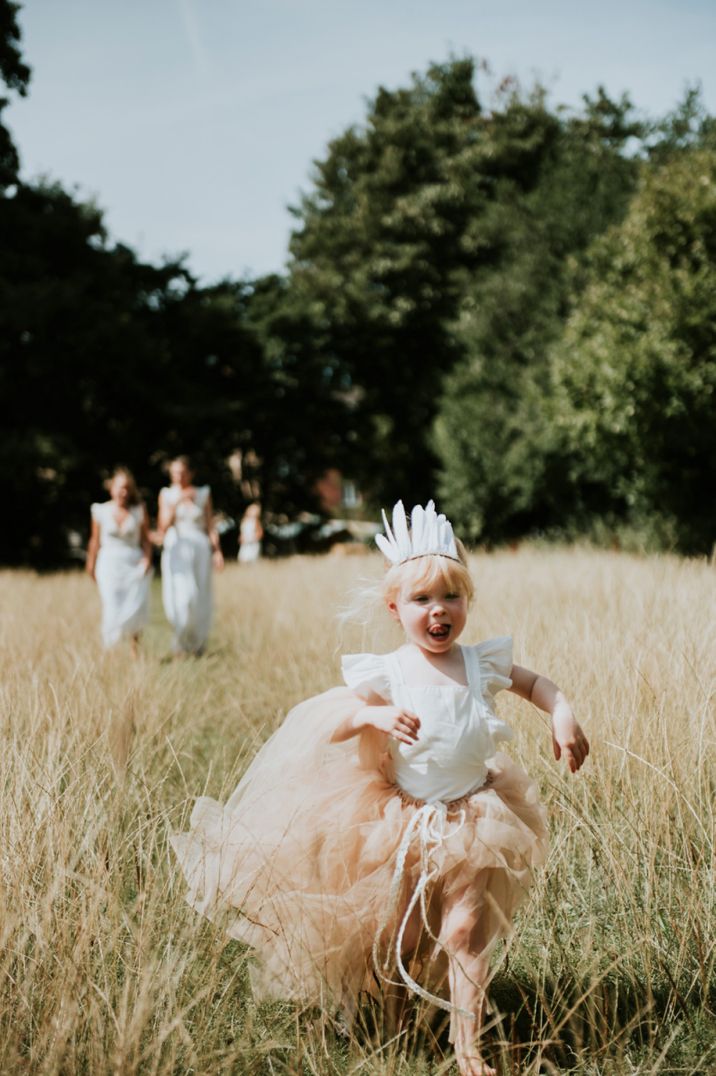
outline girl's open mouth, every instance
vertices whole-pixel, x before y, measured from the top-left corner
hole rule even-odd
[[[441,624],[431,626],[428,630],[428,632],[433,638],[440,639],[447,638],[451,630],[450,625]]]

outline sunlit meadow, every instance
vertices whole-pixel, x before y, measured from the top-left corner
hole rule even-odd
[[[105,655],[99,646],[97,593],[82,575],[3,573],[0,618],[1,779],[0,1068],[3,1073],[194,1073],[439,1074],[454,1071],[441,1015],[410,1007],[401,1027],[388,1027],[380,1012],[368,1013],[350,1036],[327,1013],[253,1003],[247,981],[248,954],[188,909],[168,845],[169,830],[185,827],[195,795],[227,796],[255,752],[292,704],[337,683],[340,651],[392,647],[395,630],[380,612],[373,626],[340,625],[335,616],[358,581],[381,571],[379,557],[300,558],[228,570],[216,580],[217,616],[208,655],[202,659],[168,663],[169,636],[155,589],[152,624],[136,662],[124,647]],[[567,691],[592,742],[592,756],[576,779],[553,761],[545,716],[503,692],[499,710],[518,730],[512,752],[538,780],[551,817],[551,851],[494,978],[486,1052],[503,1073],[713,1073],[716,1069],[716,881],[714,873],[716,586],[713,565],[667,557],[641,558],[601,551],[525,549],[473,558],[477,595],[464,642],[511,632],[517,661],[551,676]]]

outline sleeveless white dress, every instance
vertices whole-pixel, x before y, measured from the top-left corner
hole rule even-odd
[[[91,513],[99,528],[100,544],[95,570],[102,606],[102,637],[105,647],[112,647],[123,637],[132,636],[141,631],[148,621],[151,572],[145,573],[142,565],[141,528],[143,517],[143,506],[131,506],[121,526],[117,523],[114,502],[108,502],[91,504]]]
[[[210,493],[209,486],[196,487],[196,500],[190,503],[180,502],[181,488],[173,485],[162,490],[163,500],[176,507],[175,524],[166,531],[161,561],[163,602],[166,616],[173,630],[173,648],[175,652],[198,653],[204,648],[210,632],[212,616],[212,552],[205,521],[205,506]]]
[[[259,529],[257,519],[248,518],[240,523],[240,544],[238,556],[239,563],[252,563],[261,558],[261,541],[259,537]]]
[[[457,1015],[460,1011],[445,998],[445,977],[453,948],[450,911],[457,905],[472,918],[468,954],[461,953],[475,979],[475,996],[462,1001],[474,1010],[486,980],[489,957],[498,940],[510,933],[512,920],[546,851],[545,815],[533,781],[495,745],[513,734],[494,712],[494,694],[511,684],[512,640],[502,637],[462,649],[469,685],[412,685],[404,679],[399,654],[362,654],[343,657],[344,687],[335,688],[296,706],[261,750],[224,806],[207,796],[196,799],[189,832],[172,834],[171,842],[188,884],[190,905],[257,950],[250,974],[257,997],[288,997],[316,1005],[330,999],[351,1020],[362,992],[377,995],[381,978],[400,977],[410,990]],[[375,695],[417,713],[422,723],[416,744],[401,744],[370,726],[348,741],[332,743],[333,732]],[[424,925],[416,953],[424,964],[417,981],[402,963],[403,932],[411,915],[420,917]]]

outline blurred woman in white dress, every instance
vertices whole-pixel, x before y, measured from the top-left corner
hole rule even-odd
[[[238,559],[240,563],[251,563],[257,561],[261,555],[261,544],[264,532],[261,520],[261,507],[259,503],[255,502],[248,506],[241,520],[239,531],[239,548]]]
[[[151,547],[147,511],[140,499],[133,476],[126,468],[117,468],[109,482],[110,501],[91,504],[91,532],[85,570],[97,584],[102,604],[102,639],[105,647],[112,647],[123,638],[130,638],[135,654],[140,634],[148,619],[151,572]]]
[[[175,655],[190,654],[198,655],[203,652],[210,632],[212,616],[212,565],[219,570],[223,567],[223,558],[213,518],[213,506],[209,486],[194,486],[191,464],[186,456],[180,456],[170,462],[169,469],[171,485],[162,489],[159,496],[158,528],[163,541],[162,567],[162,593],[165,612],[174,632],[173,651]]]

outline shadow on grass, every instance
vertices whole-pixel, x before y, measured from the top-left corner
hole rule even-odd
[[[489,993],[492,1010],[482,1052],[502,1076],[521,1074],[652,1072],[712,1076],[716,1068],[716,987],[705,998],[694,990],[687,1000],[669,983],[657,992],[621,978],[581,983],[567,977],[540,984],[505,974],[496,976]],[[197,1049],[211,1045],[211,1052],[233,1062],[234,1071],[263,1075],[325,1073],[334,1076],[355,1071],[389,1073],[393,1076],[444,1076],[454,1072],[448,1015],[417,1001],[402,988],[387,987],[378,1000],[367,998],[359,1008],[354,1025],[349,1029],[343,1020],[315,1007],[302,1008],[286,1001],[252,1003],[248,972],[251,958],[241,944],[231,942],[214,955],[212,979],[216,987],[207,999],[208,1005],[232,1014],[220,1033],[211,1032],[198,1013],[193,1030]]]

